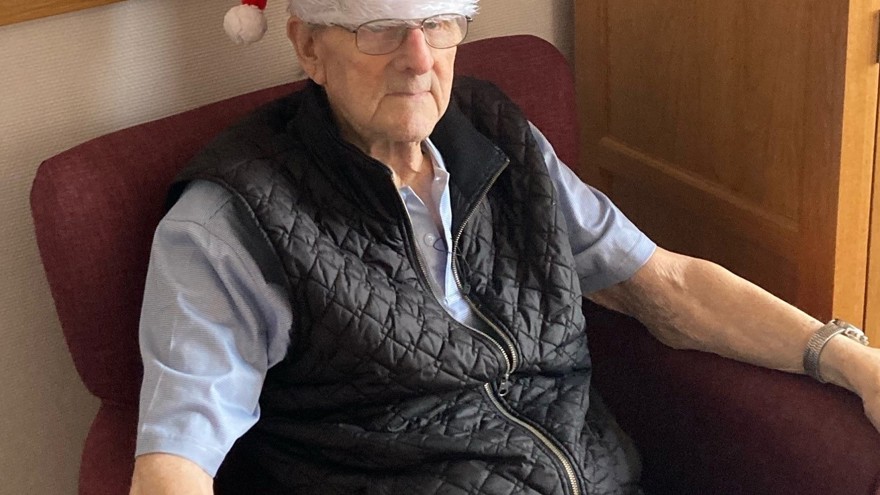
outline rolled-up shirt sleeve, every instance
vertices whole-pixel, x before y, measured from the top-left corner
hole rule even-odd
[[[579,177],[557,157],[551,145],[539,130],[533,125],[532,130],[544,157],[550,175],[557,189],[560,207],[566,219],[570,242],[583,294],[588,294],[614,285],[629,279],[645,264],[656,249],[656,244],[643,233],[601,192],[581,181]]]
[[[136,454],[165,453],[181,456],[197,464],[213,477],[233,443],[255,423],[259,416],[258,400],[267,369],[284,356],[291,316],[283,287],[265,278],[253,253],[269,247],[244,246],[238,239],[260,239],[260,236],[216,236],[213,231],[232,232],[250,227],[238,222],[231,212],[233,197],[219,186],[206,183],[194,183],[159,225],[155,234],[146,284],[140,327],[140,343],[144,366]]]

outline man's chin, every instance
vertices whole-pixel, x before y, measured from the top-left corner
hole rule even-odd
[[[426,121],[424,122],[411,123],[408,125],[399,124],[393,127],[393,131],[388,134],[393,141],[402,142],[421,142],[428,138],[436,125],[436,121]]]

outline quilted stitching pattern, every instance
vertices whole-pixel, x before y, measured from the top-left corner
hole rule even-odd
[[[270,371],[261,397],[262,419],[236,446],[227,461],[251,468],[261,493],[441,493],[458,494],[569,493],[559,463],[532,433],[506,418],[487,398],[482,384],[497,382],[507,367],[497,346],[453,320],[420,281],[397,193],[384,167],[339,141],[327,115],[322,93],[314,87],[272,105],[223,135],[182,174],[180,182],[199,177],[224,183],[247,204],[287,271],[296,329],[286,360]],[[578,283],[561,213],[555,207],[555,192],[525,120],[515,105],[491,85],[459,78],[454,89],[454,103],[473,124],[475,131],[491,138],[510,160],[464,228],[457,260],[475,302],[514,340],[521,358],[507,401],[509,409],[549,437],[572,458],[587,493],[610,489],[616,471],[592,468],[611,456],[587,418],[590,369]],[[475,203],[453,179],[454,216],[462,218],[464,206]],[[225,480],[222,473],[217,485],[234,493],[235,480]],[[583,482],[585,476],[596,478],[597,483]]]

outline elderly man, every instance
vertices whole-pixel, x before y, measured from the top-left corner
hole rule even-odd
[[[859,331],[839,323],[823,324],[716,265],[658,249],[603,196],[582,183],[556,157],[550,145],[503,94],[481,81],[452,80],[456,46],[463,41],[478,1],[292,0],[288,34],[312,83],[304,90],[267,106],[220,136],[181,173],[170,195],[172,207],[156,231],[141,327],[145,369],[133,494],[200,493],[262,493],[637,494],[638,459],[590,389],[590,364],[581,309],[581,295],[640,319],[658,339],[674,347],[705,350],[771,368],[808,373],[862,394],[869,417],[880,426],[880,352],[858,342]]]

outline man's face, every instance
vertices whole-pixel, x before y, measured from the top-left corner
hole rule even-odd
[[[447,109],[450,97],[456,48],[438,49],[429,46],[422,31],[415,29],[409,31],[399,48],[387,55],[369,55],[361,53],[356,46],[354,34],[340,27],[323,27],[313,29],[314,59],[303,64],[312,79],[325,88],[333,112],[344,138],[368,152],[375,147],[393,143],[420,142],[429,136],[437,122]]]

